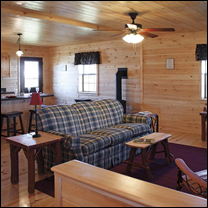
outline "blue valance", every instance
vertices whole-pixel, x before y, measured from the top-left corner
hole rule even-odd
[[[100,64],[100,52],[96,51],[98,52],[87,52],[79,53],[75,53],[74,65],[81,65],[79,64],[83,65],[96,64]]]

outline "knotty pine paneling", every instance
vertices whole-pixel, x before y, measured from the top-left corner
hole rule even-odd
[[[95,100],[109,98],[115,98],[115,75],[119,67],[128,67],[128,79],[122,80],[123,92],[122,90],[123,99],[127,101],[127,112],[133,112],[143,110],[148,110],[158,114],[160,130],[167,133],[176,132],[185,132],[200,135],[200,129],[201,127],[199,114],[207,101],[200,100],[200,62],[195,61],[195,52],[196,44],[200,44],[207,43],[207,31],[202,32],[188,33],[166,33],[168,34],[159,33],[159,37],[152,39],[147,37],[141,44],[137,44],[134,50],[132,44],[126,44],[123,40],[99,42],[86,44],[72,45],[48,48],[34,47],[22,47],[25,56],[39,56],[43,57],[44,77],[44,92],[49,93],[54,93],[56,97],[45,99],[46,104],[71,104],[75,103],[74,99],[79,98],[88,98]],[[99,96],[85,96],[77,94],[77,67],[73,65],[74,59],[74,54],[78,52],[87,52],[90,51],[100,51],[101,55],[101,63],[99,67]],[[9,52],[13,53],[12,57],[11,78],[2,78],[2,87],[13,89],[17,82],[17,68],[18,64],[15,52],[16,45],[3,44],[1,48],[3,52]],[[175,70],[169,70],[165,69],[165,58],[175,58]],[[67,65],[67,71],[64,70]]]
[[[143,101],[142,110],[148,110],[159,114],[159,123],[160,131],[163,132],[170,133],[174,131],[191,133],[199,135],[201,134],[201,118],[199,114],[201,112],[207,101],[200,99],[200,62],[195,60],[195,52],[196,44],[207,44],[207,32],[205,32],[165,34],[160,33],[158,38],[153,39],[149,38],[143,41],[143,71],[144,77],[143,84]],[[165,69],[165,58],[174,58],[175,62],[175,69],[171,70]]]
[[[50,59],[49,66],[52,70],[53,78],[53,87],[56,99],[56,104],[71,104],[75,103],[74,99],[81,98],[89,98],[93,100],[108,98],[115,98],[116,95],[115,90],[115,83],[116,73],[119,68],[128,68],[128,79],[122,80],[122,99],[127,100],[127,111],[130,107],[128,106],[136,105],[139,110],[142,100],[142,95],[141,91],[142,81],[142,57],[141,44],[137,44],[136,48],[134,50],[132,44],[128,44],[121,40],[115,41],[108,41],[95,43],[55,47],[49,49]],[[77,81],[78,77],[77,66],[74,65],[74,54],[81,52],[89,52],[92,51],[100,51],[101,64],[99,66],[99,95],[93,96],[81,95],[77,93]],[[67,65],[67,71],[66,71],[58,67],[61,65],[63,66]]]
[[[10,59],[11,63],[10,68],[10,77],[1,77],[1,87],[7,89],[7,91],[13,91],[16,87],[19,91],[18,85],[19,87],[19,57],[15,54],[18,49],[18,45],[16,44],[10,44],[6,42],[1,42],[1,52],[4,53],[9,53],[10,55]],[[43,59],[43,91],[44,93],[53,94],[53,89],[51,79],[52,74],[51,73],[48,67],[49,59],[48,55],[49,55],[47,47],[43,47],[25,46],[22,45],[21,48],[24,54],[22,55],[25,57],[42,57]],[[29,104],[30,100],[28,99],[22,99],[24,100],[19,100],[1,101],[1,112],[3,113],[11,111],[23,111],[23,123],[25,130],[26,132],[28,128],[29,116],[29,109],[34,109],[34,106],[30,106]],[[56,100],[52,97],[48,97],[50,98],[43,98],[43,103],[47,105],[50,105],[55,104],[54,100]],[[19,119],[17,119],[17,123],[19,127]]]

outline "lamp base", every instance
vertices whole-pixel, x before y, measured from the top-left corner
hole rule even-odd
[[[32,136],[35,138],[40,137],[42,136],[40,134],[36,134]]]

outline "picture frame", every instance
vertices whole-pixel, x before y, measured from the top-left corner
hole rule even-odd
[[[166,61],[166,69],[174,69],[174,58],[167,58]]]

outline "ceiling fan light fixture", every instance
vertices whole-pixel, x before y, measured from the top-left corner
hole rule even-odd
[[[19,45],[19,49],[16,53],[17,56],[19,56],[23,55],[23,52],[21,51],[20,42],[20,36],[23,34],[21,33],[16,34],[19,36],[18,40],[17,41]]]
[[[143,41],[144,37],[138,34],[134,35],[136,34],[128,34],[122,38],[123,40],[129,43],[131,43],[135,44],[140,42]]]

